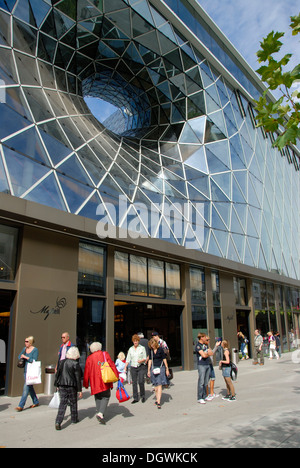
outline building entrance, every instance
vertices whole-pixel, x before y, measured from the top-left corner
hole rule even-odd
[[[6,379],[8,356],[9,332],[11,309],[12,305],[15,294],[16,293],[12,291],[0,290],[0,395],[5,394],[6,384],[7,379]]]
[[[250,311],[246,310],[237,310],[237,330],[238,332],[242,332],[244,336],[248,339],[249,343],[247,345],[247,353],[250,358],[251,356],[251,341],[252,337],[250,335],[250,328],[249,321]]]
[[[181,316],[183,307],[179,306],[164,304],[156,304],[132,302],[125,302],[115,301],[115,355],[122,351],[126,354],[128,350],[132,345],[132,335],[138,332],[143,332],[146,339],[150,339],[152,331],[157,331],[161,337],[165,340],[170,350],[171,362],[171,366],[182,366],[181,325]]]

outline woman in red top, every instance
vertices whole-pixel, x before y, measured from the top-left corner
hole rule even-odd
[[[102,344],[98,342],[91,343],[90,349],[91,355],[87,358],[84,371],[83,386],[86,388],[91,387],[91,395],[94,395],[96,407],[96,417],[101,424],[106,424],[104,417],[105,411],[108,405],[111,394],[111,390],[113,387],[113,383],[104,383],[102,379],[101,368],[101,363],[107,361],[118,378],[118,372],[115,365],[110,356],[107,352],[102,352]]]

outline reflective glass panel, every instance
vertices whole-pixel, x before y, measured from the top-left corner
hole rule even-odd
[[[87,243],[81,242],[79,246],[79,256],[78,279],[78,290],[82,293],[105,294],[105,271],[104,267],[105,263],[105,249],[99,246]]]
[[[0,225],[0,280],[3,281],[8,280],[12,281],[15,277],[17,255],[18,229],[16,228],[4,225]]]

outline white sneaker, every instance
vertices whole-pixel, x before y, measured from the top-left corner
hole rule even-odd
[[[202,404],[206,404],[206,401],[204,399],[200,399],[199,401],[198,399],[198,403]]]
[[[208,395],[205,399],[205,401],[212,401],[214,397],[212,395]]]

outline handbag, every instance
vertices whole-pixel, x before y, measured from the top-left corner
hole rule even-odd
[[[172,380],[173,378],[173,371],[170,367],[169,370],[169,374],[168,378],[167,376],[168,380]]]
[[[27,366],[26,377],[26,385],[30,385],[39,384],[41,383],[41,361],[34,361],[31,363],[28,362]]]
[[[101,363],[101,371],[102,379],[104,383],[113,383],[119,380],[119,379],[111,368],[109,364],[106,359],[105,352],[103,352],[105,362]]]
[[[130,399],[130,397],[125,389],[125,388],[122,382],[120,380],[118,383],[116,392],[116,396],[120,403],[124,402]]]
[[[17,367],[20,368],[24,368],[25,366],[25,360],[26,362],[25,358],[20,358],[17,363]]]
[[[54,409],[58,409],[60,404],[60,396],[58,391],[56,392],[55,392],[49,404],[49,407]]]

